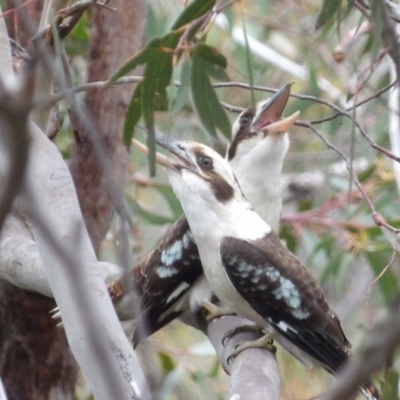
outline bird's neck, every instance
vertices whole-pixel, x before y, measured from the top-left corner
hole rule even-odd
[[[271,227],[274,232],[278,232],[281,211],[282,207],[280,182],[284,158],[286,154],[288,146],[288,140],[277,144],[275,151],[267,156],[260,151],[256,151],[252,152],[247,155],[243,155],[238,159],[231,160],[231,167],[240,184],[243,193],[254,209]]]
[[[257,214],[245,200],[235,198],[225,203],[216,202],[212,206],[206,202],[202,202],[201,198],[198,198],[194,201],[182,203],[183,208],[188,221],[197,244],[206,242],[212,244],[217,245],[223,237],[229,236],[251,240],[255,240],[265,236],[271,229]]]

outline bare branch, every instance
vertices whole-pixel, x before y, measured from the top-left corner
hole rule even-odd
[[[208,336],[216,351],[219,359],[226,372],[230,375],[229,394],[229,399],[266,400],[278,400],[280,395],[281,385],[279,367],[275,355],[269,350],[257,348],[248,349],[244,351],[229,365],[228,362],[229,357],[238,345],[256,340],[262,335],[254,332],[241,332],[234,335],[228,342],[225,347],[221,340],[227,332],[238,327],[246,325],[252,325],[252,323],[238,316],[227,316],[215,320],[208,324],[207,332]]]
[[[275,354],[268,350],[260,348],[253,348],[247,349],[242,352],[229,365],[228,360],[235,348],[241,344],[253,341],[263,337],[261,333],[250,331],[238,332],[233,335],[226,344],[222,343],[225,334],[239,327],[254,325],[252,322],[236,315],[230,315],[215,319],[210,323],[200,316],[195,317],[188,311],[179,318],[184,322],[200,330],[207,335],[209,339],[216,351],[219,360],[226,373],[230,375],[229,394],[229,400],[241,399],[252,400],[278,400],[280,395],[281,385],[280,373]]]
[[[306,127],[310,129],[324,142],[326,146],[334,151],[345,161],[347,170],[348,170],[354,182],[361,193],[363,197],[372,211],[371,215],[376,225],[380,227],[384,227],[396,234],[400,233],[400,229],[395,228],[386,222],[381,215],[377,212],[375,207],[372,201],[363,187],[359,181],[357,176],[351,167],[349,160],[341,150],[330,142],[313,126],[307,122],[302,122],[298,121],[297,125]]]
[[[31,149],[36,156],[30,158],[25,188],[21,199],[21,203],[32,224],[34,234],[52,291],[60,309],[71,349],[83,370],[95,397],[100,399],[121,398],[149,398],[149,393],[146,387],[145,380],[135,355],[117,319],[105,285],[97,268],[97,260],[82,218],[71,176],[66,165],[54,146],[37,127],[32,126],[31,131],[32,142]],[[46,157],[38,157],[37,154],[46,154]]]
[[[16,214],[10,214],[5,223],[2,230],[0,240],[0,278],[4,279],[21,288],[39,293],[49,297],[53,297],[53,295],[36,243],[30,230],[22,218]],[[99,262],[99,271],[104,282],[108,282],[120,275],[123,272],[123,268],[107,262]],[[121,313],[126,313],[126,309],[121,309]]]

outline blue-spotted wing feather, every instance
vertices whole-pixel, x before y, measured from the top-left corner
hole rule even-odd
[[[186,310],[179,307],[180,301],[187,292],[193,285],[199,277],[203,275],[203,270],[200,260],[198,250],[191,233],[186,219],[183,215],[175,224],[171,226],[156,249],[155,249],[139,262],[132,270],[119,279],[120,292],[119,296],[113,296],[114,301],[128,292],[134,287],[141,298],[141,316],[139,320],[140,328],[136,330],[134,338],[135,344],[143,338],[155,332],[170,322]]]
[[[224,238],[220,244],[221,259],[227,274],[233,286],[257,313],[287,339],[307,354],[320,362],[331,372],[336,373],[349,357],[349,351],[350,345],[344,334],[339,320],[336,315],[329,307],[319,285],[305,266],[290,252],[283,245],[277,236],[271,233],[264,238],[254,241],[247,241],[230,237]]]

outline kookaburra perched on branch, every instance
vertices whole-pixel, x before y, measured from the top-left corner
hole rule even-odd
[[[245,197],[228,163],[214,151],[206,146],[193,142],[181,142],[162,135],[156,135],[156,142],[176,156],[176,160],[169,160],[165,162],[171,184],[182,205],[199,252],[205,276],[215,294],[225,306],[267,330],[271,334],[267,340],[273,337],[285,348],[307,366],[322,367],[335,375],[351,357],[350,346],[337,316],[327,303],[319,285],[306,267],[284,246],[268,224],[257,214]],[[377,389],[368,384],[360,387],[361,392],[370,400],[380,398]]]
[[[135,285],[142,298],[141,317],[147,328],[136,330],[135,341],[140,339],[139,335],[148,335],[159,329],[191,307],[195,312],[199,304],[197,298],[211,297],[212,293],[208,284],[204,277],[199,255],[185,216],[182,216],[168,231],[158,247],[136,265],[133,270],[109,285],[110,294],[114,300],[121,298]],[[280,121],[283,112],[289,98],[291,84],[286,84],[269,100],[257,103],[255,109],[251,105],[239,115],[232,127],[232,142],[228,148],[226,158],[234,171],[246,196],[257,211],[276,233],[278,231],[281,211],[280,180],[283,161],[289,146],[288,130],[295,121],[297,114]],[[163,163],[162,156],[157,155],[159,162]]]

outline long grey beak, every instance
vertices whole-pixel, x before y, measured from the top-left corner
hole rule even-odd
[[[258,111],[254,121],[253,120],[251,131],[259,131],[265,127],[278,121],[279,121],[283,113],[285,107],[288,101],[290,94],[291,87],[294,82],[292,82],[285,85],[280,89],[262,106],[261,110],[256,110]]]
[[[155,133],[155,137],[156,143],[163,147],[167,150],[173,154],[178,158],[180,162],[167,159],[167,162],[161,164],[171,169],[175,169],[180,171],[183,167],[184,168],[192,170],[196,170],[196,166],[190,159],[187,152],[184,147],[183,143],[164,134],[159,133]]]

